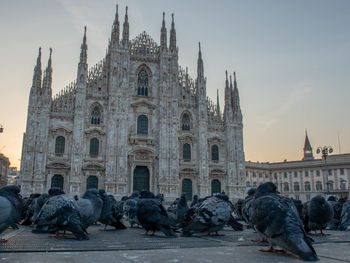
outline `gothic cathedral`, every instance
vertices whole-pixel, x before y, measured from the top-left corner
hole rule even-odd
[[[159,45],[145,32],[129,41],[129,27],[127,9],[125,15],[121,37],[119,20],[117,8],[106,55],[101,62],[89,69],[87,62],[87,37],[85,28],[78,67],[76,80],[52,98],[52,84],[51,49],[47,67],[42,76],[41,63],[41,48],[36,63],[29,100],[26,131],[23,138],[21,169],[21,186],[24,197],[34,192],[42,193],[53,187],[60,187],[70,195],[81,195],[89,188],[102,188],[118,197],[129,194],[135,190],[148,189],[171,200],[185,192],[190,200],[195,193],[201,197],[224,191],[232,198],[242,197],[245,186],[245,176],[242,116],[235,73],[233,79],[226,74],[224,111],[220,112],[219,97],[215,105],[206,95],[206,80],[200,44],[199,47],[196,78],[192,79],[187,72],[178,65],[179,50],[176,44],[176,33],[173,15],[168,46],[164,14],[161,28]]]

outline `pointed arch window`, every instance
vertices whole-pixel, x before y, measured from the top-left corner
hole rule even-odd
[[[219,149],[217,145],[213,145],[211,148],[211,159],[214,161],[218,161],[219,159]]]
[[[183,131],[190,131],[191,126],[190,125],[190,118],[188,114],[186,112],[184,115],[183,113],[182,120],[182,127],[181,127]]]
[[[186,143],[183,146],[183,160],[186,161],[190,161],[191,159],[191,148],[190,144]]]
[[[141,69],[138,74],[137,89],[137,95],[146,96],[148,96],[148,75],[146,70],[145,69]]]
[[[65,138],[62,136],[58,136],[55,141],[55,153],[58,154],[64,154],[65,148]]]
[[[90,156],[93,157],[97,157],[99,153],[99,140],[96,138],[92,138],[90,141]]]
[[[94,106],[91,113],[91,124],[96,125],[100,125],[102,121],[101,115],[101,111],[99,106]]]
[[[148,134],[148,120],[147,116],[143,115],[139,115],[141,116],[138,116],[137,121],[137,134]]]

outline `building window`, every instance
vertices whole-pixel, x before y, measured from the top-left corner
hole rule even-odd
[[[298,172],[296,170],[294,173],[294,178],[297,178],[298,176]]]
[[[340,175],[344,175],[344,168],[340,168]]]
[[[258,173],[259,178],[262,178],[262,174],[260,173]]]
[[[328,175],[332,175],[332,170],[330,169],[328,169]]]
[[[63,189],[63,184],[64,180],[63,176],[59,174],[56,174],[52,177],[51,182],[51,188],[58,188]]]
[[[211,156],[213,161],[218,161],[219,159],[219,149],[217,145],[213,145],[211,148]]]
[[[138,85],[137,94],[143,96],[148,96],[148,75],[145,69],[142,69],[138,74]]]
[[[295,195],[295,199],[298,200],[300,199],[299,195]]]
[[[305,182],[304,188],[305,186],[305,191],[311,191],[311,186],[310,182]]]
[[[309,177],[309,172],[307,171],[305,171],[305,177]]]
[[[332,181],[328,181],[328,184],[329,188],[328,188],[331,192],[334,188],[334,182]]]
[[[294,185],[294,191],[296,192],[300,191],[300,186],[298,182],[295,182]]]
[[[141,116],[138,116],[137,121],[137,134],[148,134],[148,120],[147,116],[143,115],[139,115]]]
[[[283,185],[283,189],[285,192],[289,192],[289,183],[284,183]]]
[[[346,180],[341,180],[340,183],[340,189],[345,190],[346,188]]]
[[[87,183],[86,189],[92,189],[90,188],[98,189],[98,178],[95,176],[90,176],[87,178],[87,182],[86,185]]]
[[[97,106],[95,106],[92,111],[91,114],[91,124],[96,125],[100,125],[101,121],[101,112],[99,107]]]
[[[191,159],[191,148],[190,144],[186,143],[183,146],[183,157],[184,161],[190,161]]]
[[[255,172],[253,172],[253,176],[255,179],[256,175]]]
[[[92,138],[90,141],[90,156],[93,157],[97,157],[99,153],[99,140],[96,138]]]
[[[316,184],[316,190],[318,191],[322,191],[322,183],[319,181],[317,181]]]
[[[184,113],[182,117],[182,125],[181,127],[183,131],[190,131],[191,127],[190,122],[190,118],[188,114],[186,113]]]
[[[311,200],[311,195],[309,194],[306,195],[306,200],[309,201]]]
[[[214,179],[214,181],[213,179],[211,184],[212,190],[212,195],[219,194],[221,193],[221,183],[218,179]]]
[[[284,172],[284,178],[288,178],[288,176],[287,172]]]
[[[318,170],[316,170],[316,176],[320,176],[320,171]]]
[[[55,153],[58,154],[64,154],[65,148],[65,138],[63,136],[59,136],[56,138],[55,145]]]

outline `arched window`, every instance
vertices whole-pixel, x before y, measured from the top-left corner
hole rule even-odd
[[[59,136],[56,138],[55,145],[55,153],[58,154],[64,154],[65,148],[65,138],[63,136]]]
[[[90,188],[98,189],[98,178],[95,176],[90,176],[87,178],[86,189],[92,189]]]
[[[211,184],[212,190],[212,195],[216,194],[220,194],[221,192],[221,183],[218,179],[214,179],[214,181],[213,179]]]
[[[318,181],[316,183],[316,190],[318,191],[322,191],[322,182]]]
[[[305,182],[304,189],[305,187],[305,191],[311,191],[311,186],[310,182]]]
[[[184,161],[190,161],[191,159],[191,148],[190,144],[186,143],[183,146],[183,157]]]
[[[146,96],[148,96],[148,75],[145,69],[142,69],[138,74],[138,78],[137,87],[138,87],[137,91],[137,95]]]
[[[289,192],[289,183],[286,182],[285,184],[284,182],[283,189],[285,192]]]
[[[218,161],[219,159],[219,149],[217,145],[213,145],[211,148],[211,159],[215,161]]]
[[[92,111],[91,114],[91,124],[98,125],[100,125],[101,121],[101,112],[99,107],[97,106],[95,106]]]
[[[52,177],[51,182],[51,188],[55,187],[63,189],[63,185],[64,179],[62,175],[56,174]]]
[[[90,156],[93,157],[97,157],[99,153],[99,140],[96,138],[92,138],[90,141]]]
[[[342,190],[346,189],[346,180],[341,180],[340,183],[340,189],[344,189]]]
[[[331,191],[334,189],[334,182],[332,181],[328,181],[329,188],[327,189]]]
[[[300,192],[300,186],[298,182],[295,182],[294,185],[294,191],[298,192],[299,190]]]
[[[190,131],[191,127],[190,122],[190,118],[188,114],[186,113],[184,113],[182,117],[182,127],[181,127],[183,131]]]
[[[138,116],[137,121],[137,134],[148,134],[148,120],[147,116],[143,115],[139,115],[141,116]]]

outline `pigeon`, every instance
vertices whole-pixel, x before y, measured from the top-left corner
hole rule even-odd
[[[317,195],[310,200],[310,202],[305,203],[303,216],[304,226],[307,233],[311,230],[315,231],[315,235],[326,235],[322,232],[323,228],[324,230],[333,217],[333,209],[331,205],[326,201],[324,197]],[[320,230],[322,231],[318,234],[317,234],[316,230]]]
[[[303,217],[303,203],[299,200],[293,199],[292,197],[292,200],[298,212],[300,219],[304,218]]]
[[[191,203],[190,207],[195,207],[193,206],[197,205],[198,201],[198,195],[194,195],[193,198],[192,202]]]
[[[6,230],[10,226],[14,228],[17,227],[17,223],[19,222],[23,206],[23,201],[20,195],[20,187],[13,185],[9,185],[11,186],[6,186],[0,189],[0,234]],[[0,239],[0,242],[7,242],[4,239]]]
[[[343,205],[341,215],[341,220],[339,230],[343,231],[347,230],[350,225],[350,200],[347,200]]]
[[[127,217],[130,225],[132,228],[136,223],[136,225],[140,225],[136,215],[136,205],[139,198],[139,194],[138,191],[135,191],[128,200],[125,201],[124,206],[124,213]]]
[[[180,198],[177,204],[176,211],[176,221],[180,228],[184,227],[185,215],[189,209],[187,202],[186,195],[185,193],[182,193]]]
[[[328,226],[330,230],[337,230],[340,226],[341,220],[341,216],[343,205],[346,200],[345,198],[340,198],[338,201],[334,196],[334,199],[331,195],[328,199],[328,201],[332,207],[333,209],[333,217],[329,223]]]
[[[112,195],[109,195],[102,189],[99,190],[99,195],[103,202],[102,210],[99,218],[98,221],[105,225],[104,231],[105,230],[106,230],[107,225],[109,225],[115,227],[115,229],[126,229],[126,227],[121,220],[123,216],[123,215],[122,211],[120,211],[117,205],[117,203],[115,199]]]
[[[57,195],[49,198],[42,208],[35,221],[36,225],[32,232],[35,233],[39,233],[55,231],[56,233],[57,238],[59,230],[70,231],[79,240],[87,240],[89,239],[83,228],[80,215],[76,205],[76,201],[72,198],[66,195]]]
[[[231,207],[228,202],[219,197],[223,194],[206,198],[198,207],[192,220],[187,226],[183,228],[182,236],[188,237],[195,233],[202,232],[206,232],[209,234],[216,231],[216,235],[219,235],[218,231],[220,231],[229,221],[231,217]]]
[[[311,243],[311,239],[307,235],[304,229],[295,206],[292,200],[278,194],[276,186],[270,181],[259,186],[256,191],[251,211],[252,223],[257,231],[268,240],[270,247],[267,249],[260,251],[267,252],[274,252],[281,251],[273,248],[274,245],[280,246],[282,251],[286,250],[298,255],[302,259],[306,261],[315,261],[319,259]]]
[[[34,212],[34,203],[37,198],[41,196],[39,195],[41,194],[36,193],[32,194],[28,197],[23,199],[23,203],[24,203],[21,215],[22,223],[20,224],[25,225],[30,225],[32,224],[31,217],[33,216]]]
[[[33,210],[33,214],[31,218],[30,219],[33,224],[35,222],[38,215],[41,209],[45,203],[50,197],[51,196],[45,193],[41,195],[39,195],[41,196],[33,200],[32,204]]]
[[[103,205],[103,202],[101,198],[99,198],[99,191],[96,189],[88,189],[82,197],[82,198],[77,201],[76,202],[77,207],[81,217],[81,220],[84,231],[85,230],[91,225],[97,221],[100,217]]]
[[[171,221],[165,209],[160,202],[160,200],[155,198],[154,194],[147,190],[143,190],[140,194],[140,198],[137,202],[137,211],[136,213],[138,220],[145,231],[142,235],[149,235],[147,232],[152,231],[152,234],[150,234],[152,237],[156,231],[162,231],[167,237],[176,236],[173,230],[174,226],[172,226]]]
[[[238,199],[234,206],[234,213],[236,216],[237,220],[243,220],[242,214],[241,211],[242,213],[242,208],[244,201],[243,199]]]

